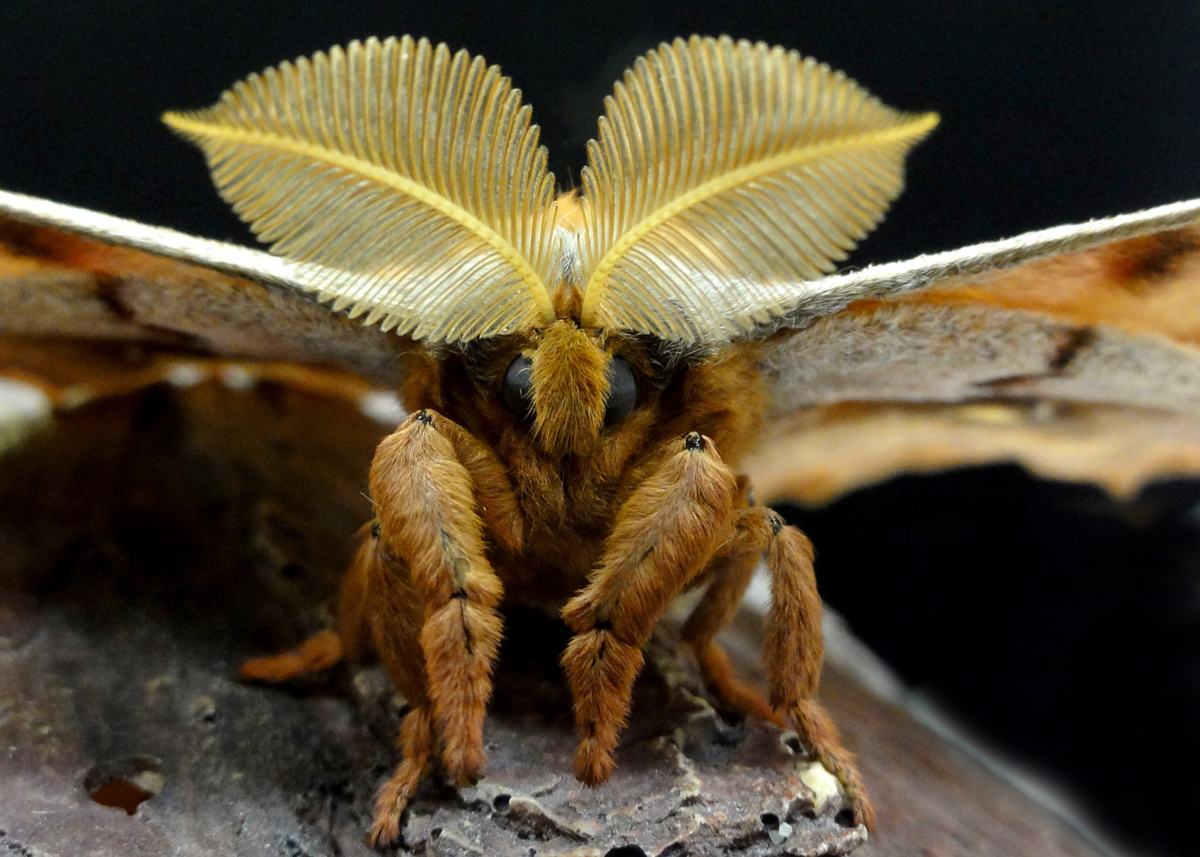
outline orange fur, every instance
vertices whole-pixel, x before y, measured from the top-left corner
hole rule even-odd
[[[355,574],[349,575],[344,583],[338,617],[338,633],[346,640],[359,640],[368,633],[389,676],[408,702],[409,708],[401,723],[398,743],[402,753],[402,760],[378,793],[370,839],[375,846],[390,843],[398,837],[401,814],[419,783],[428,773],[436,740],[426,667],[420,638],[425,614],[421,594],[406,563],[384,541],[382,523],[376,523],[367,531],[355,563]]]
[[[764,546],[754,525],[762,514],[761,509],[744,509],[730,538],[711,561],[703,576],[711,580],[703,596],[682,628],[682,637],[693,649],[705,683],[722,702],[739,712],[783,725],[783,721],[757,690],[739,679],[728,657],[715,638],[732,621],[764,551]]]
[[[342,583],[337,615],[337,632],[342,641],[343,652],[346,659],[352,661],[364,661],[372,651],[370,609],[368,598],[368,589],[371,575],[378,561],[376,553],[378,545],[375,535],[379,522],[371,522],[359,531],[360,547]]]
[[[591,341],[587,334],[569,321],[559,320],[547,327],[532,358],[533,402],[535,410],[534,433],[543,448],[549,453],[560,455],[585,453],[596,442],[604,417],[604,399],[609,387],[605,372],[611,357]]]
[[[563,608],[563,618],[579,636],[562,658],[575,700],[577,731],[581,741],[575,767],[577,777],[593,786],[607,779],[613,767],[612,755],[619,731],[628,716],[633,683],[641,664],[641,650],[662,614],[707,561],[726,530],[736,490],[736,480],[707,440],[693,433],[684,440],[668,444],[657,472],[642,483],[622,507],[605,545],[604,554],[587,587]]]
[[[484,765],[482,726],[501,629],[500,607],[511,601],[560,611],[575,634],[561,658],[574,699],[579,746],[575,775],[590,786],[608,779],[648,637],[668,605],[687,587],[707,582],[707,591],[682,631],[715,695],[733,709],[796,727],[809,748],[848,788],[860,821],[874,820],[854,766],[822,708],[813,700],[821,659],[820,616],[807,541],[796,531],[778,528],[772,512],[749,506],[747,481],[732,470],[760,427],[765,399],[754,343],[681,356],[646,340],[582,330],[573,319],[580,305],[564,291],[556,298],[561,320],[527,337],[503,337],[455,351],[413,351],[406,354],[405,404],[414,415],[381,444],[371,470],[371,492],[378,516],[377,538],[367,537],[344,585],[337,628],[347,657],[362,658],[368,635],[392,678],[411,703],[400,732],[403,760],[380,792],[371,840],[383,845],[396,839],[404,806],[428,768],[439,740],[446,769],[459,783],[479,777]],[[776,604],[769,618],[767,664],[774,707],[738,678],[715,637],[731,618],[757,562],[764,554],[775,581]],[[604,426],[608,365],[620,355],[639,379],[635,411],[612,426]],[[502,403],[505,370],[521,354],[533,358],[534,415],[512,412]]]
[[[798,530],[783,527],[782,522],[773,512],[757,515],[756,527],[761,543],[766,545],[767,564],[772,574],[772,599],[767,625],[765,664],[773,706],[787,705],[791,700],[812,697],[816,691],[823,654],[821,631],[822,609],[813,572],[812,544]]]
[[[495,608],[504,592],[485,555],[482,522],[477,514],[474,484],[442,428],[445,421],[426,410],[414,415],[380,445],[372,466],[370,483],[381,526],[380,542],[411,570],[411,578],[425,608],[420,636],[433,710],[446,747],[442,757],[451,776],[459,782],[472,782],[480,776],[486,760],[482,740],[482,723],[491,688],[490,673],[501,635],[501,622]]]
[[[629,713],[630,694],[634,682],[643,664],[643,656],[640,646],[620,639],[609,629],[597,628],[574,636],[563,654],[563,664],[575,701],[576,730],[579,742],[574,768],[575,776],[587,785],[596,786],[608,779],[616,765],[612,754]]]
[[[437,425],[454,446],[455,455],[469,473],[476,494],[479,512],[489,533],[509,551],[520,552],[524,537],[524,522],[505,468],[490,450],[456,424],[442,419]]]
[[[399,742],[403,759],[395,772],[380,790],[375,805],[375,817],[369,836],[369,843],[376,848],[392,844],[399,836],[400,821],[403,810],[414,791],[428,771],[433,743],[433,725],[427,708],[415,708],[407,714],[401,724]]]
[[[767,540],[766,561],[772,580],[772,602],[768,618],[764,657],[772,705],[784,712],[812,756],[822,762],[844,786],[851,800],[856,820],[874,832],[875,814],[859,775],[853,754],[843,748],[840,735],[824,708],[815,700],[823,656],[823,640],[821,630],[822,608],[815,581],[812,545],[800,531],[784,525],[777,515],[770,512],[760,516],[758,531]]]
[[[312,636],[294,650],[276,656],[247,660],[239,669],[239,678],[244,681],[260,681],[270,683],[282,683],[297,677],[319,672],[335,665],[343,659],[342,639],[334,631],[323,630]]]

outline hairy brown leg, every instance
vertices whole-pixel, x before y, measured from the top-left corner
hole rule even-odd
[[[379,521],[371,521],[359,530],[360,547],[341,585],[336,618],[336,631],[342,647],[344,659],[353,662],[365,662],[373,652],[371,617],[367,610],[368,602],[368,582],[377,563],[378,540],[380,529]]]
[[[429,769],[436,738],[424,655],[420,640],[425,611],[420,594],[407,565],[392,553],[382,539],[382,526],[374,526],[372,539],[362,548],[367,555],[365,584],[354,592],[361,597],[354,601],[342,600],[339,613],[339,629],[344,611],[356,612],[369,623],[376,651],[394,685],[406,698],[409,708],[400,725],[398,744],[402,753],[402,760],[377,794],[374,819],[370,833],[370,844],[379,847],[389,845],[398,838],[400,819],[406,804]]]
[[[500,546],[519,551],[524,527],[506,472],[494,455],[461,427],[429,411],[410,418],[378,448],[371,472],[371,490],[380,518],[361,529],[362,543],[342,583],[336,633],[323,630],[289,653],[248,661],[241,669],[242,679],[280,682],[328,668],[343,658],[364,661],[372,644],[394,684],[410,703],[398,736],[403,759],[378,794],[370,839],[380,847],[398,838],[401,813],[429,768],[438,732],[446,739],[444,760],[451,775],[460,780],[476,777],[485,760],[482,749],[482,720],[490,688],[490,670],[500,635],[500,621],[494,610],[502,591],[483,555],[481,526],[485,525]],[[474,507],[480,508],[484,520],[475,517]]]
[[[854,756],[842,746],[840,734],[826,711],[815,699],[823,659],[822,608],[816,585],[811,542],[798,530],[785,524],[777,514],[765,509],[747,509],[739,521],[739,526],[765,549],[766,564],[772,580],[772,601],[767,620],[764,660],[772,707],[783,712],[812,756],[820,761],[844,786],[851,801],[856,821],[873,831],[875,827],[875,813],[857,769]]]
[[[424,618],[424,604],[406,565],[381,543],[382,526],[374,521],[359,531],[363,541],[342,583],[336,632],[323,630],[292,651],[277,656],[246,661],[239,674],[245,680],[281,682],[330,667],[343,657],[356,662],[365,659],[372,644],[396,688],[404,695],[410,707],[400,725],[398,742],[403,759],[378,793],[369,841],[378,847],[390,844],[398,837],[400,817],[410,797],[428,771],[436,737],[433,724],[423,652],[419,641]]]
[[[278,655],[247,660],[239,670],[241,680],[281,683],[328,669],[342,660],[361,661],[368,656],[370,631],[364,611],[367,571],[374,546],[370,539],[379,535],[380,522],[372,521],[359,530],[361,545],[341,585],[336,631],[325,630],[318,632],[294,649]],[[469,473],[486,528],[499,544],[514,552],[519,551],[523,537],[523,525],[505,468],[486,447],[456,424],[438,417],[438,426],[453,444],[457,457]]]
[[[484,527],[499,545],[513,553],[519,552],[523,546],[524,524],[506,468],[486,446],[456,423],[434,414],[434,426],[449,439],[459,460],[470,475],[477,502],[476,507],[483,521]]]
[[[738,484],[743,506],[731,537],[722,545],[705,570],[710,582],[702,597],[682,628],[682,640],[691,646],[698,662],[705,685],[722,702],[740,713],[784,725],[784,721],[756,689],[739,678],[728,656],[715,638],[731,622],[739,607],[745,592],[764,553],[764,545],[759,537],[759,528],[755,524],[764,513],[763,509],[748,508],[750,491],[746,477],[739,477]]]
[[[341,661],[344,655],[341,639],[335,631],[325,629],[318,632],[293,649],[273,656],[248,659],[239,669],[238,676],[241,681],[275,684],[284,683],[329,669]]]
[[[575,633],[562,658],[575,703],[576,730],[580,741],[575,766],[576,778],[592,786],[607,780],[614,766],[612,754],[629,711],[633,683],[643,663],[642,649],[665,609],[711,557],[719,540],[727,535],[737,490],[735,480],[709,440],[693,432],[684,439],[668,443],[660,465],[637,487],[618,514],[601,559],[588,584],[563,610],[563,617]]]
[[[484,554],[483,524],[476,510],[476,490],[470,472],[460,459],[452,437],[465,435],[462,429],[430,410],[415,413],[378,447],[370,472],[370,487],[381,529],[379,541],[383,549],[406,564],[425,615],[419,637],[435,722],[445,744],[443,758],[448,772],[457,783],[471,782],[480,777],[485,761],[481,727],[491,689],[491,673],[503,626],[495,608],[502,596],[502,586]],[[391,620],[375,616],[377,645]]]
[[[239,669],[239,678],[245,681],[259,681],[269,683],[281,683],[328,669],[343,659],[354,661],[363,660],[367,654],[369,629],[363,610],[369,569],[374,561],[375,544],[371,532],[378,527],[376,523],[365,525],[359,532],[361,544],[341,585],[336,631],[321,630],[293,650],[273,656],[247,660]]]

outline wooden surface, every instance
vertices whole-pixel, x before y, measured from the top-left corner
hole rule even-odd
[[[17,456],[0,462],[0,846],[17,855],[274,854],[303,857],[370,853],[363,844],[373,789],[396,760],[394,741],[399,705],[378,668],[336,671],[325,683],[287,690],[242,686],[231,679],[240,659],[288,645],[327,620],[325,606],[368,510],[361,492],[371,449],[381,430],[349,411],[281,388],[241,392],[204,384],[186,391],[161,390],[77,412]],[[861,843],[861,830],[843,826],[838,796],[819,807],[802,779],[806,761],[790,753],[773,728],[721,718],[699,698],[689,664],[670,655],[670,633],[662,636],[640,687],[614,782],[598,790],[583,789],[570,777],[571,731],[568,699],[555,663],[565,638],[557,624],[524,613],[511,620],[486,735],[491,759],[488,777],[471,790],[430,783],[408,816],[404,843],[415,853],[635,857],[639,854],[845,854]],[[854,852],[859,855],[1088,855],[1094,853],[1058,821],[840,670],[827,668],[822,693],[861,764],[880,814],[879,834]],[[89,800],[88,789],[104,778],[123,777],[159,790],[130,814]],[[731,649],[751,675],[760,624],[746,614],[730,638]]]

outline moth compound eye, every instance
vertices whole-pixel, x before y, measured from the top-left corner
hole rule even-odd
[[[605,426],[610,426],[626,418],[635,408],[637,397],[637,385],[632,371],[627,361],[620,357],[613,357],[609,364],[607,374],[609,385],[604,420]]]
[[[523,418],[531,417],[533,413],[532,382],[532,360],[524,355],[519,355],[512,361],[505,374],[502,394],[505,405],[516,415]]]

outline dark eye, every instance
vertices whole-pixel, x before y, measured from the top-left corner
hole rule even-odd
[[[532,384],[531,370],[532,366],[532,360],[524,355],[520,355],[515,358],[506,371],[503,383],[503,389],[502,393],[505,404],[513,413],[523,418],[529,418],[533,413]]]
[[[613,357],[609,364],[607,374],[609,384],[604,421],[606,426],[610,426],[626,418],[635,408],[637,397],[637,385],[632,371],[627,361],[620,357]]]

